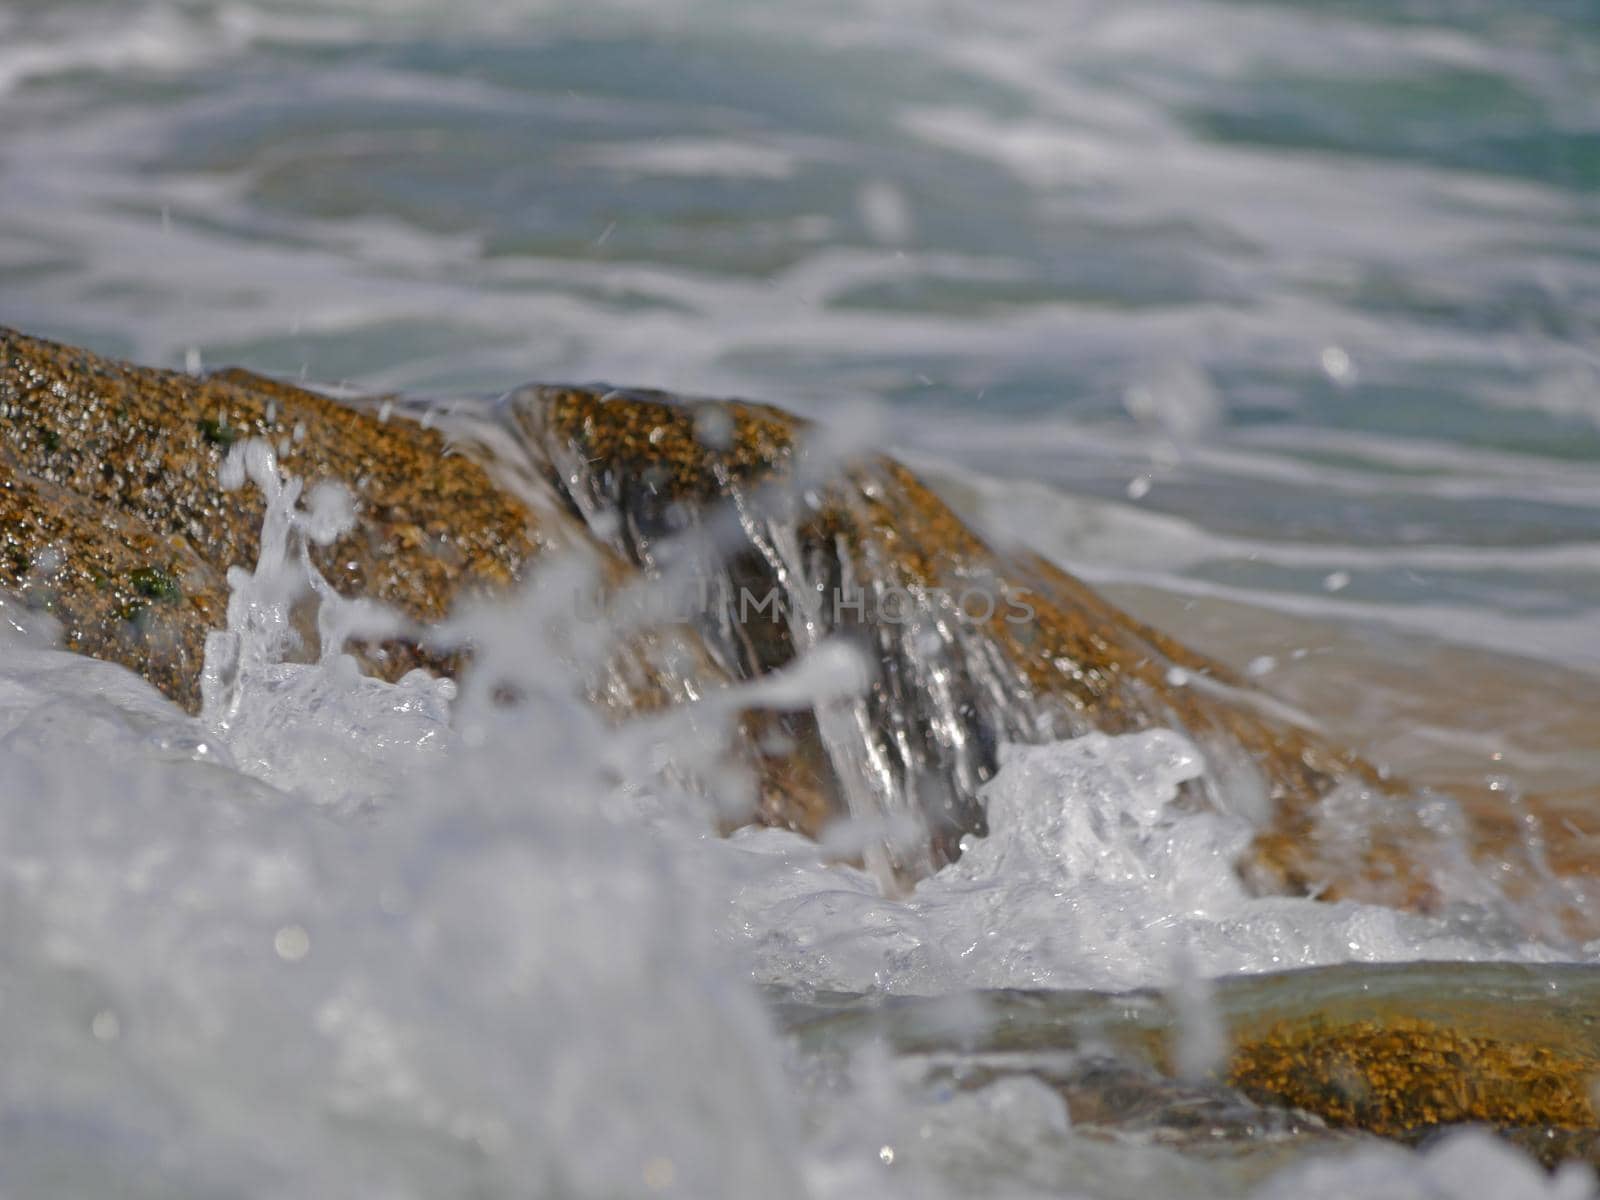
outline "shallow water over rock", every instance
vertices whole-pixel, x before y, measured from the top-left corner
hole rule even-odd
[[[851,1045],[888,1046],[904,1078],[950,1102],[958,1095],[1041,1083],[1063,1101],[1072,1129],[1103,1137],[1138,1137],[1211,1164],[1234,1187],[1279,1167],[1285,1155],[1314,1157],[1352,1145],[1352,1130],[1370,1130],[1413,1143],[1430,1141],[1455,1126],[1483,1126],[1550,1164],[1576,1156],[1600,1166],[1600,1138],[1591,1093],[1600,1068],[1600,979],[1591,967],[1427,963],[1334,967],[1220,982],[1197,1004],[1194,983],[1165,992],[979,992],[961,1000],[779,994],[778,1011],[791,1036],[813,1054],[849,1056]],[[1199,1023],[1216,1023],[1209,1061],[1191,1059]]]

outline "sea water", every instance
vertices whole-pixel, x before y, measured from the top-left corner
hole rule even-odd
[[[62,2],[0,2],[0,321],[163,366],[240,365],[331,385],[487,397],[530,378],[600,379],[769,398],[826,417],[882,406],[882,435],[994,537],[1035,547],[1236,663],[1329,728],[1425,778],[1592,785],[1600,515],[1600,25],[1588,4],[1386,3],[761,3]],[[946,998],[953,1030],[983,1022],[975,988],[1159,988],[1195,994],[1200,1061],[1206,979],[1314,964],[1421,960],[1593,961],[1600,950],[1461,912],[1440,918],[1245,894],[1228,865],[1247,831],[1170,803],[1194,756],[1167,731],[1011,750],[987,794],[994,834],[904,897],[781,831],[712,838],[706,814],[650,753],[622,752],[551,636],[537,590],[461,620],[528,700],[501,712],[472,683],[362,681],[340,657],[287,665],[273,623],[316,518],[264,462],[233,484],[282,489],[263,562],[238,564],[229,629],[211,646],[207,713],[190,720],[124,671],[59,653],[35,616],[7,609],[0,669],[0,1195],[275,1196],[1586,1195],[1591,1186],[1469,1132],[1417,1152],[1359,1141],[1249,1168],[1075,1130],[1057,1092],[1023,1077],[950,1093],[869,1038],[822,1062],[793,1040],[767,997],[881,992]],[[715,757],[715,721],[677,748],[691,760]],[[340,629],[376,619],[329,606]]]

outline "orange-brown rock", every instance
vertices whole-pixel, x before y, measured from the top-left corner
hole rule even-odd
[[[903,852],[898,865],[912,876],[950,856],[960,835],[983,827],[976,789],[993,772],[996,743],[1170,726],[1187,732],[1207,756],[1209,769],[1193,790],[1196,801],[1226,806],[1251,798],[1263,829],[1247,871],[1261,887],[1425,906],[1432,898],[1425,851],[1433,837],[1418,822],[1412,800],[1360,758],[1285,720],[1262,694],[1216,663],[1130,618],[1076,579],[1033,554],[1005,554],[988,545],[906,468],[882,455],[835,465],[806,463],[806,423],[768,406],[728,402],[681,403],[658,393],[547,387],[525,389],[510,400],[514,418],[543,453],[569,502],[620,552],[649,568],[663,540],[707,518],[730,584],[723,597],[786,591],[791,606],[780,617],[729,608],[707,615],[703,630],[731,676],[754,676],[785,665],[808,640],[829,632],[853,634],[867,642],[880,667],[877,685],[845,723],[863,738],[856,754],[834,754],[833,801],[825,815],[852,809],[851,791],[911,794],[932,828],[932,856]],[[1351,826],[1343,829],[1322,802],[1336,790]],[[809,718],[799,733],[820,737]]]
[[[222,624],[226,608],[225,572],[230,565],[254,565],[264,504],[254,489],[224,493],[217,485],[217,466],[229,446],[245,437],[267,438],[285,469],[311,483],[330,479],[349,487],[359,519],[354,531],[312,554],[318,568],[340,592],[374,596],[420,622],[438,621],[461,591],[509,585],[535,548],[538,530],[526,507],[493,483],[478,462],[447,453],[445,437],[407,418],[379,416],[298,388],[234,370],[203,378],[125,365],[0,328],[0,585],[55,613],[68,648],[129,665],[191,710],[199,704],[198,677],[205,632]],[[442,668],[450,664],[410,643],[396,642],[368,653],[369,665],[391,679],[418,665]]]
[[[1164,992],[1005,991],[987,994],[983,1027],[952,1032],[931,1009],[943,1001],[898,998],[853,1011],[822,1011],[801,1024],[802,1038],[859,1036],[863,1025],[893,1052],[916,1056],[958,1086],[981,1086],[999,1075],[1033,1073],[1064,1096],[1074,1125],[1105,1125],[1141,1135],[1219,1147],[1241,1137],[1255,1146],[1269,1129],[1278,1136],[1358,1130],[1413,1144],[1463,1124],[1492,1129],[1548,1164],[1575,1157],[1600,1167],[1600,968],[1573,964],[1417,963],[1336,965],[1218,980],[1209,999],[1221,1036],[1213,1069],[1198,1071],[1191,1058],[1181,1079],[1176,1066],[1194,1033],[1189,1005]],[[1258,1106],[1288,1110],[1265,1122]]]
[[[423,625],[441,618],[464,593],[507,587],[545,547],[587,537],[622,570],[660,571],[668,544],[702,541],[705,607],[687,615],[705,686],[768,674],[827,636],[856,638],[879,669],[866,695],[797,711],[753,711],[744,716],[745,754],[762,779],[758,819],[814,833],[840,814],[919,822],[919,837],[886,841],[886,869],[911,879],[955,855],[961,836],[984,830],[979,788],[994,770],[999,743],[1168,726],[1187,732],[1208,760],[1189,802],[1245,809],[1262,831],[1244,871],[1261,887],[1425,905],[1432,900],[1429,833],[1410,794],[1357,757],[1300,727],[1227,669],[1138,623],[1047,561],[990,547],[910,472],[882,455],[827,457],[807,449],[813,430],[779,409],[735,402],[681,402],[657,393],[533,386],[508,397],[497,411],[559,503],[536,513],[483,453],[457,453],[439,429],[372,401],[346,403],[239,371],[200,377],[135,367],[0,329],[0,586],[57,615],[67,647],[127,664],[192,709],[204,635],[224,618],[226,568],[255,561],[263,504],[255,491],[221,492],[215,474],[226,448],[243,437],[267,438],[290,474],[347,485],[355,501],[357,526],[313,559],[336,590],[377,598]],[[368,665],[390,679],[417,665],[451,671],[460,664],[411,640],[365,648]],[[671,703],[697,686],[656,687],[637,671],[608,697],[621,705]]]
[[[1501,1130],[1547,1163],[1574,1156],[1600,1164],[1600,1115],[1595,1108],[1600,1077],[1600,1033],[1595,1029],[1596,973],[1592,968],[1479,964],[1423,964],[1402,967],[1352,968],[1296,973],[1254,985],[1254,1004],[1239,1003],[1253,990],[1248,983],[1230,1000],[1232,1048],[1224,1071],[1228,1082],[1251,1097],[1312,1112],[1336,1127],[1357,1128],[1400,1140],[1415,1140],[1443,1127],[1473,1123]]]
[[[990,546],[914,475],[886,456],[818,454],[810,426],[772,407],[580,388],[531,387],[506,398],[493,417],[514,434],[549,503],[534,504],[481,444],[456,444],[403,409],[348,403],[234,370],[203,378],[130,366],[0,329],[0,589],[56,616],[67,648],[123,663],[193,709],[205,635],[225,621],[228,567],[256,560],[264,503],[255,491],[222,492],[216,474],[226,448],[243,438],[267,438],[288,473],[347,486],[358,517],[353,531],[313,553],[317,567],[339,592],[375,597],[426,627],[467,593],[505,589],[553,549],[580,541],[596,548],[611,578],[688,569],[705,583],[702,608],[661,629],[683,650],[667,680],[648,631],[619,649],[613,681],[595,694],[617,708],[652,707],[784,668],[826,637],[855,638],[878,668],[867,693],[803,707],[754,707],[741,716],[738,755],[759,780],[757,819],[815,834],[839,815],[918,818],[918,839],[884,838],[887,870],[912,878],[956,854],[960,837],[984,829],[979,789],[994,770],[999,743],[1166,726],[1185,731],[1208,762],[1186,801],[1248,810],[1260,832],[1242,871],[1260,887],[1426,906],[1433,898],[1429,859],[1437,840],[1418,798],[1362,760],[1307,729],[1234,673],[1131,617],[1046,560]],[[1219,993],[1231,1041],[1225,1081],[1251,1098],[1306,1110],[1330,1122],[1408,1139],[1465,1120],[1506,1129],[1546,1158],[1595,1155],[1595,1078],[1600,1072],[1592,972],[1536,979],[1485,967],[1298,976],[1232,983]],[[367,665],[391,679],[416,665],[450,671],[462,663],[413,639],[365,648]],[[1510,813],[1484,812],[1479,837],[1503,860],[1517,830]],[[1128,1031],[1159,1060],[1167,1025]]]

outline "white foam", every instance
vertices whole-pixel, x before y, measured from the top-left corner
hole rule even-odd
[[[448,727],[449,687],[412,678],[395,685],[351,677],[333,646],[313,665],[287,666],[286,610],[308,569],[296,542],[330,526],[297,506],[299,482],[280,479],[268,448],[250,443],[234,457],[270,500],[257,570],[234,569],[227,670],[209,662],[207,716],[190,720],[120,668],[11,642],[0,670],[0,894],[6,914],[0,944],[9,966],[0,1042],[8,1064],[0,1107],[7,1185],[30,1195],[105,1193],[136,1175],[162,1194],[435,1196],[464,1190],[604,1197],[665,1189],[698,1197],[801,1194],[778,1055],[753,992],[724,961],[711,935],[704,890],[637,821],[606,816],[616,783],[606,729],[559,658],[535,657],[521,708],[474,709],[468,740]],[[479,652],[493,656],[498,625],[483,623]]]
[[[584,155],[587,162],[621,172],[707,178],[745,178],[779,180],[791,177],[796,169],[794,155],[776,147],[729,140],[681,138],[661,139],[643,143],[613,143],[589,148]]]
[[[1551,1174],[1484,1130],[1453,1132],[1423,1154],[1409,1153],[1396,1147],[1371,1147],[1347,1156],[1331,1157],[1286,1170],[1255,1191],[1253,1200],[1334,1200],[1356,1195],[1385,1200],[1459,1200],[1488,1195],[1526,1200],[1587,1200],[1597,1194],[1593,1173],[1579,1163],[1570,1163]]]
[[[903,902],[884,898],[869,876],[845,866],[823,866],[807,844],[773,831],[744,830],[729,843],[749,854],[728,934],[752,956],[759,979],[787,986],[932,994],[968,988],[1041,987],[1112,990],[1173,984],[1175,965],[1207,977],[1348,962],[1387,962],[1417,959],[1554,961],[1561,953],[1536,944],[1468,933],[1450,924],[1368,905],[1249,895],[1234,867],[1254,831],[1243,818],[1185,810],[1175,802],[1177,785],[1200,770],[1197,754],[1179,736],[1159,730],[1116,738],[1096,734],[1068,743],[1006,749],[1001,771],[984,791],[990,828],[988,838],[970,839],[960,860],[923,882]]]

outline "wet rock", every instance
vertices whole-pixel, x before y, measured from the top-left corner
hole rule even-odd
[[[0,459],[0,578],[30,609],[49,611],[62,627],[66,648],[125,664],[180,701],[196,702],[205,630],[225,623],[228,590],[222,574],[197,554],[185,539],[165,538],[147,522],[43,479],[9,471]]]
[[[1247,871],[1262,889],[1308,891],[1424,907],[1431,897],[1426,848],[1433,838],[1413,801],[1368,764],[1284,719],[1266,698],[1228,670],[1128,617],[1076,579],[1033,554],[1004,554],[984,542],[915,476],[890,458],[875,455],[817,462],[808,425],[773,407],[723,401],[688,402],[650,392],[531,386],[507,398],[504,413],[550,469],[561,494],[596,535],[647,572],[681,569],[698,534],[699,629],[721,668],[734,678],[752,678],[780,668],[830,635],[855,638],[878,669],[866,696],[789,719],[788,734],[823,750],[826,802],[787,822],[814,835],[818,817],[908,818],[919,835],[886,848],[890,870],[912,879],[955,856],[961,836],[984,829],[978,789],[993,775],[998,744],[1166,726],[1188,733],[1207,758],[1207,770],[1191,791],[1192,802],[1245,810],[1263,829]]]
[[[336,400],[235,370],[203,377],[137,368],[0,329],[0,586],[56,613],[69,648],[127,664],[192,709],[205,632],[223,621],[226,569],[255,561],[263,503],[253,490],[221,492],[216,469],[230,444],[261,437],[277,448],[284,471],[350,489],[357,525],[312,559],[338,592],[377,599],[426,626],[466,594],[508,587],[544,549],[581,540],[599,549],[616,574],[674,575],[696,601],[662,626],[683,626],[689,654],[655,655],[644,637],[597,695],[618,708],[651,707],[780,669],[830,636],[855,640],[875,670],[867,693],[798,710],[773,705],[742,717],[743,755],[761,779],[758,819],[812,833],[846,813],[884,830],[867,855],[885,879],[913,880],[957,855],[961,837],[985,829],[979,789],[994,772],[999,744],[1164,726],[1188,733],[1207,759],[1187,801],[1242,809],[1263,830],[1245,870],[1258,886],[1425,906],[1432,898],[1421,810],[1365,763],[1284,719],[1266,698],[1218,665],[1135,621],[1041,558],[991,548],[910,472],[886,456],[816,452],[807,424],[773,407],[581,388],[529,387],[504,399],[490,424],[500,437],[448,439],[412,406]],[[391,680],[418,665],[450,672],[461,663],[417,637],[361,648],[368,667]],[[315,629],[305,621],[306,654],[315,652]]]
[[[528,510],[467,457],[448,455],[444,436],[404,417],[389,420],[301,389],[234,370],[202,378],[126,365],[0,328],[0,585],[58,616],[66,647],[132,667],[190,710],[199,703],[198,675],[206,631],[224,624],[227,567],[255,563],[264,504],[254,489],[222,492],[216,474],[224,452],[243,438],[265,438],[276,448],[283,468],[313,484],[328,479],[349,488],[359,522],[352,532],[312,554],[317,567],[341,593],[373,596],[421,623],[440,620],[459,593],[509,585],[534,549],[539,531]],[[391,680],[418,666],[448,670],[452,660],[408,642],[367,648],[367,666]]]
[[[1334,969],[1241,989],[1231,1003],[1233,1051],[1227,1067],[1227,1082],[1249,1096],[1315,1113],[1334,1127],[1355,1128],[1417,1143],[1452,1125],[1475,1124],[1494,1128],[1547,1164],[1574,1157],[1600,1165],[1600,1118],[1595,1107],[1600,1077],[1600,978],[1591,967],[1425,964],[1405,967]]]
[[[1275,1139],[1325,1140],[1328,1131],[1358,1131],[1417,1145],[1462,1125],[1486,1126],[1548,1165],[1573,1158],[1600,1166],[1600,1127],[1595,1092],[1600,1076],[1600,972],[1593,967],[1421,963],[1341,966],[1219,981],[1213,999],[1227,1042],[1219,1069],[1203,1078],[1177,1079],[1173,1064],[1185,1033],[1181,1011],[1166,994],[1004,991],[983,995],[983,1020],[952,1030],[938,1000],[833,997],[788,1004],[778,1010],[803,1047],[813,1053],[836,1051],[868,1038],[923,1066],[928,1077],[977,1086],[999,1074],[1032,1076],[1061,1093],[1075,1120],[1192,1149],[1230,1146],[1253,1152]]]

